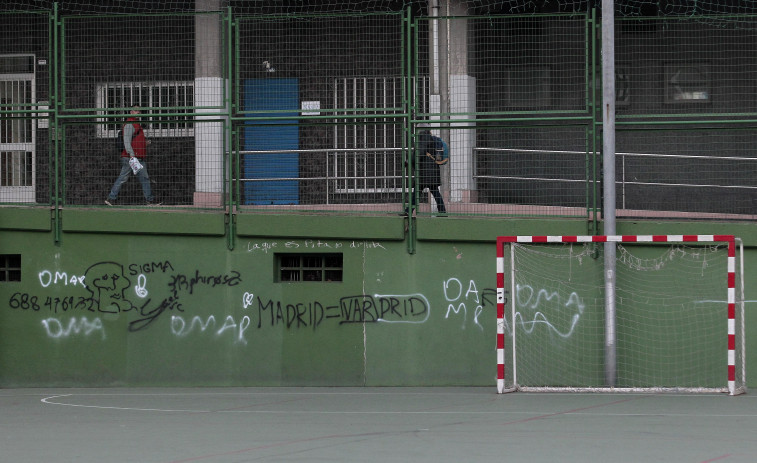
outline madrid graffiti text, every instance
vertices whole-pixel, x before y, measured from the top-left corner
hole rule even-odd
[[[430,312],[430,305],[424,294],[388,295],[368,295],[364,294],[341,297],[338,301],[330,302],[313,301],[290,303],[257,297],[251,303],[249,293],[245,293],[244,303],[246,308],[253,311],[257,329],[266,326],[283,326],[294,329],[307,328],[317,329],[323,323],[332,322],[339,325],[363,323],[423,323],[428,319]]]

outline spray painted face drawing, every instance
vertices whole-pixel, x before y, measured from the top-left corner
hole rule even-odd
[[[85,275],[85,280],[87,288],[91,294],[94,302],[93,308],[100,312],[111,313],[116,313],[129,310],[134,306],[126,299],[125,292],[131,285],[131,283],[124,273],[122,265],[114,262],[102,262],[93,265],[86,270]]]

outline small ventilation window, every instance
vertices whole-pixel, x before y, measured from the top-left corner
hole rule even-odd
[[[17,254],[0,254],[0,281],[21,281],[21,255]]]
[[[341,282],[343,274],[343,258],[342,254],[334,253],[328,254],[277,254],[276,259],[279,282]]]

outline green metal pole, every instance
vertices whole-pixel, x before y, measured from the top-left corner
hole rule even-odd
[[[596,35],[598,26],[596,21],[597,17],[597,9],[593,8],[591,14],[591,43],[590,47],[591,59],[591,75],[593,92],[590,99],[592,119],[591,128],[591,158],[590,162],[591,168],[591,179],[590,206],[592,214],[592,219],[590,223],[590,234],[598,234],[598,215],[597,174],[597,141],[598,133],[596,91],[597,86],[596,75]]]
[[[408,194],[403,194],[403,206],[407,214],[406,220],[407,226],[407,249],[409,254],[415,254],[416,235],[412,204],[414,197],[417,205],[417,200],[414,196],[414,174],[413,157],[414,153],[413,146],[413,131],[412,120],[415,113],[417,100],[415,96],[418,86],[415,80],[417,73],[414,64],[414,58],[417,54],[415,37],[417,30],[409,5],[405,10],[404,20],[406,25],[404,38],[403,51],[406,51],[405,61],[406,88],[405,105],[406,119],[405,126],[406,162],[407,167],[405,179],[405,190]]]
[[[232,168],[235,150],[234,146],[235,133],[232,126],[233,105],[232,96],[232,75],[233,70],[232,59],[233,24],[231,7],[228,5],[226,17],[226,44],[227,58],[225,96],[226,118],[225,130],[227,135],[224,145],[224,150],[227,154],[227,158],[224,164],[224,175],[227,179],[226,185],[225,189],[228,197],[227,202],[227,213],[229,218],[227,229],[227,248],[232,251],[235,246],[235,219],[236,215],[235,200],[233,193],[233,181]]]
[[[54,233],[54,241],[56,245],[60,244],[62,236],[61,226],[61,215],[60,211],[61,203],[60,196],[61,154],[60,137],[61,131],[59,115],[60,109],[60,99],[59,74],[61,71],[61,63],[59,63],[59,38],[61,42],[62,27],[59,20],[58,7],[57,1],[53,6],[53,26],[50,32],[53,37],[52,62],[51,67],[53,75],[53,94],[51,97],[51,105],[53,108],[53,118],[52,123],[53,129],[48,134],[52,134],[53,156],[52,162],[54,166],[52,170],[54,187],[51,191],[51,196],[54,213],[54,221],[53,225]]]

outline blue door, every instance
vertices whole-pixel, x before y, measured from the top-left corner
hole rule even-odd
[[[299,178],[299,156],[296,151],[299,147],[299,130],[296,119],[291,120],[268,121],[264,123],[248,121],[244,128],[244,151],[270,151],[266,153],[243,154],[243,179],[264,181],[244,181],[242,204],[266,205],[275,204],[299,204],[299,182],[295,180],[274,180],[285,178]],[[250,79],[244,81],[244,111],[255,111],[254,117],[279,117],[299,114],[299,88],[297,79]],[[290,112],[266,112],[266,111],[293,110]]]

